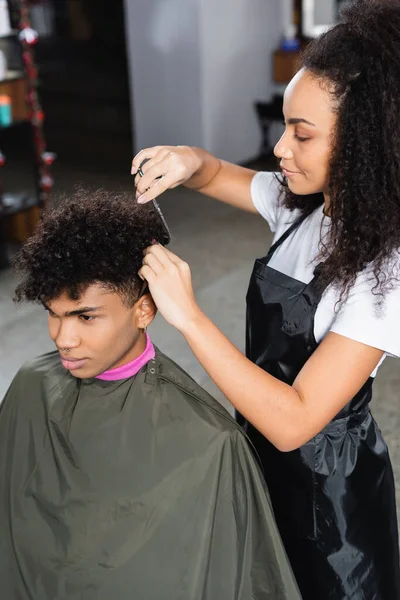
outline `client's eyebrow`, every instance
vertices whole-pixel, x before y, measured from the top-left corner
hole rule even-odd
[[[75,316],[79,316],[86,313],[93,312],[98,312],[105,309],[105,306],[94,307],[86,306],[72,311],[68,311],[63,315],[67,317]],[[53,312],[49,306],[44,303],[43,304],[44,308],[49,311]]]
[[[77,316],[90,312],[98,312],[106,308],[104,307],[106,306],[95,307],[91,307],[88,306],[77,309],[73,311],[69,311],[65,313],[65,316]]]

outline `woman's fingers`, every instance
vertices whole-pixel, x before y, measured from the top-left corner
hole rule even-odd
[[[137,188],[143,189],[145,184],[147,187],[150,187],[149,183],[150,183],[157,177],[164,175],[164,173],[159,168],[156,172],[155,169],[158,165],[162,164],[164,159],[168,156],[168,149],[163,148],[157,152],[157,153],[154,157],[150,159],[146,159],[145,164],[141,163],[140,173],[136,171],[134,181]]]
[[[163,246],[159,244],[155,244],[145,249],[144,254],[145,258],[151,255],[155,256],[162,265],[167,268],[172,264],[178,266],[184,263],[184,261],[172,252]]]
[[[133,160],[132,165],[132,170],[135,174],[135,183],[137,187],[136,197],[143,203],[154,199],[168,189],[174,188],[182,184],[190,178],[193,174],[201,165],[201,161],[196,154],[193,149],[186,146],[159,146],[141,151]],[[143,163],[147,158],[147,162]]]
[[[155,280],[156,276],[156,275],[152,269],[147,265],[143,265],[139,271],[138,272],[139,277],[143,280],[146,281],[151,285],[154,280]]]
[[[131,174],[133,175],[137,173],[142,162],[146,159],[151,159],[155,157],[160,151],[166,148],[162,146],[157,146],[141,150],[133,159],[131,166]]]
[[[162,260],[162,255],[160,261],[160,255],[155,253],[150,253],[150,252],[144,255],[143,261],[143,265],[145,265],[152,269],[152,270],[157,276],[169,265],[164,263],[166,262]]]
[[[154,185],[159,182],[161,178],[165,176],[168,166],[165,161],[165,155],[162,153],[158,153],[156,157],[147,163],[142,168],[143,175],[136,174],[135,178],[136,194],[137,198],[144,193]]]
[[[155,180],[152,185],[136,198],[139,204],[143,204],[155,199],[165,192],[166,190],[171,189],[175,186],[175,179],[172,173],[164,176],[160,179]]]
[[[160,252],[162,251],[164,255],[168,260],[177,265],[181,265],[186,264],[185,261],[184,261],[170,250],[162,245],[159,244],[154,247],[153,245],[154,252]]]
[[[168,148],[160,148],[154,157],[144,164],[141,168],[142,176],[138,172],[135,177],[136,195],[140,203],[145,203],[156,198],[168,189],[173,188],[181,184],[185,180],[182,176],[182,168],[177,164],[173,154]]]
[[[147,280],[152,297],[160,312],[168,322],[179,330],[198,313],[199,309],[195,300],[191,279],[190,269],[188,265],[173,253],[167,252],[161,245],[154,245],[145,250],[143,264],[139,272],[140,276]]]

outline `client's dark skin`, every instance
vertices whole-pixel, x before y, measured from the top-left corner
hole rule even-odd
[[[57,208],[51,210],[40,223],[34,235],[17,255],[14,264],[22,279],[16,291],[16,300],[41,303],[48,312],[49,333],[60,353],[63,366],[78,378],[89,378],[132,361],[145,350],[146,341],[145,331],[157,313],[151,295],[143,290],[143,283],[138,274],[142,261],[143,249],[154,240],[163,239],[163,225],[151,206],[142,207],[136,203],[133,194],[119,193],[115,194],[104,191],[78,190],[73,197],[61,199]]]
[[[146,344],[145,331],[152,321],[156,313],[154,302],[149,294],[144,294],[133,306],[128,305],[118,293],[108,290],[97,282],[88,287],[78,300],[72,300],[67,293],[43,305],[48,313],[49,334],[59,350],[63,366],[70,371],[72,375],[78,378],[87,378],[94,377],[108,370],[120,367],[138,357],[144,352]]]
[[[157,312],[151,296],[139,275],[144,249],[155,240],[167,243],[164,225],[153,205],[138,206],[133,192],[128,194],[81,190],[45,213],[37,229],[14,260],[21,277],[15,300],[35,302],[47,309],[50,335],[58,350],[42,354],[20,367],[0,407],[0,575],[2,597],[9,599],[117,600],[183,598],[187,600],[299,600],[300,595],[280,538],[262,477],[244,434],[228,413],[179,366],[153,346],[145,331]]]

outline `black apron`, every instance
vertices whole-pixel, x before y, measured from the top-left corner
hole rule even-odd
[[[260,456],[279,528],[304,600],[398,600],[400,596],[400,577],[397,524],[393,473],[386,445],[369,409],[373,378],[369,378],[358,393],[324,430],[301,448],[287,453],[280,452],[250,424],[238,416]],[[275,251],[303,222],[303,217],[295,222],[271,248],[267,256],[255,262],[247,297],[247,327],[246,354],[253,362],[278,379],[291,385],[306,362],[318,346],[314,336],[314,317],[323,292],[317,288],[318,267],[314,279],[307,285],[267,266]]]

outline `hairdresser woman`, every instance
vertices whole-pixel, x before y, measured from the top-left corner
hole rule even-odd
[[[139,203],[147,201],[180,184],[246,211],[261,213],[276,236],[267,256],[256,260],[247,295],[247,324],[246,357],[242,355],[200,310],[194,297],[188,264],[157,244],[146,251],[141,276],[148,281],[153,298],[167,321],[183,334],[202,366],[242,416],[246,429],[260,456],[276,514],[276,518],[304,600],[398,600],[400,596],[399,553],[393,475],[387,448],[369,410],[374,376],[385,355],[400,355],[400,2],[359,0],[348,7],[342,22],[310,45],[303,59],[302,68],[286,89],[283,108],[286,129],[275,149],[283,175],[280,181],[271,173],[259,173],[221,161],[202,150],[185,147],[158,147],[143,150],[133,161]],[[151,159],[139,170],[144,158]]]

